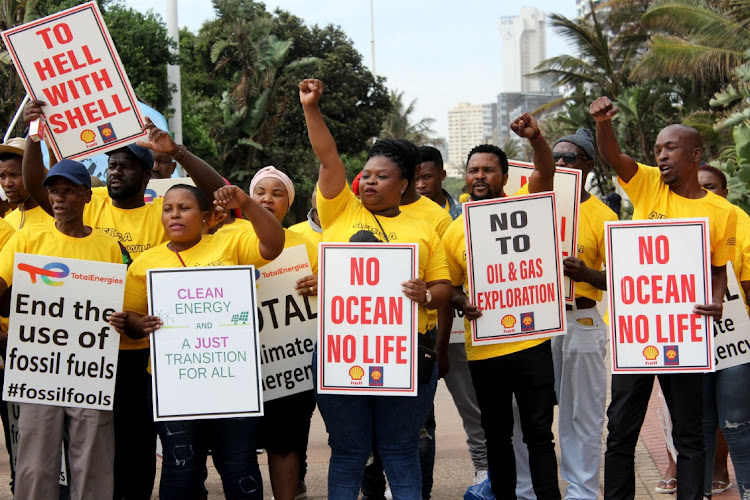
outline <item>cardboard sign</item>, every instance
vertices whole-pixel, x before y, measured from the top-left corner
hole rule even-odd
[[[417,305],[403,294],[401,283],[417,276],[419,263],[417,244],[379,244],[321,243],[319,265],[318,393],[417,396]]]
[[[258,269],[258,321],[261,346],[262,382],[264,402],[313,389],[312,358],[317,331],[317,297],[300,296],[295,289],[296,281],[312,274],[306,246],[300,245],[284,250],[274,261]]]
[[[153,179],[149,180],[147,187],[144,193],[144,200],[146,203],[150,203],[157,198],[163,198],[167,191],[172,187],[179,184],[184,184],[192,186],[196,186],[191,177],[181,177],[183,178]]]
[[[750,362],[750,322],[743,294],[738,283],[732,262],[728,262],[726,267],[727,277],[727,291],[724,298],[722,319],[713,321],[713,340],[715,348],[715,366],[717,371]]]
[[[52,147],[57,157],[79,160],[125,146],[146,135],[142,128],[144,122],[132,88],[102,17],[96,2],[89,2],[5,31],[2,37],[26,91],[31,97],[45,102],[43,109],[46,120],[46,140]]]
[[[489,344],[548,337],[565,333],[565,310],[562,292],[562,269],[554,193],[535,194],[464,203],[465,228],[467,251],[468,292],[472,303],[482,309],[482,316],[472,322],[472,341],[474,345]]]
[[[120,336],[108,323],[110,314],[122,310],[126,267],[120,264],[16,253],[14,266],[10,319],[3,398],[8,401],[112,411]]]
[[[692,313],[694,305],[711,303],[710,256],[707,218],[692,219],[667,219],[660,221],[622,221],[605,223],[607,265],[607,277],[612,357],[612,373],[699,372],[714,371],[712,318]]]
[[[148,271],[149,312],[162,318],[163,325],[151,335],[151,353],[154,417],[156,421],[258,416],[263,414],[263,400],[260,385],[260,358],[256,312],[255,277],[256,269],[252,266],[224,266],[214,267],[166,269],[153,269]]]
[[[577,256],[577,243],[581,182],[581,172],[576,169],[557,167],[554,180],[554,186],[555,200],[562,258]],[[504,192],[512,194],[516,192],[527,183],[534,170],[534,164],[516,161],[509,161],[508,179]],[[571,304],[575,301],[574,281],[564,275],[563,287],[566,303]]]

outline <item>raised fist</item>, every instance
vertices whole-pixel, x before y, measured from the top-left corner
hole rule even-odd
[[[594,118],[597,123],[610,120],[618,113],[619,109],[613,105],[612,101],[607,96],[603,96],[596,99],[590,106],[590,115]]]
[[[300,101],[303,106],[308,105],[317,105],[318,101],[319,101],[323,91],[323,85],[321,81],[316,79],[306,79],[299,83],[299,89]]]
[[[519,136],[530,140],[536,138],[540,133],[540,131],[536,121],[529,113],[522,113],[510,124],[511,130]]]

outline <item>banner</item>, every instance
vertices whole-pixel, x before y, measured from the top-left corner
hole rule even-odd
[[[750,320],[743,294],[740,289],[732,262],[728,262],[726,267],[727,277],[727,290],[723,304],[723,314],[721,320],[714,320],[713,325],[715,360],[716,371],[750,362]]]
[[[711,303],[710,255],[707,218],[691,219],[668,219],[662,220],[605,222],[608,294],[612,357],[612,373],[705,372],[714,370],[712,318],[692,313],[693,305]]]
[[[155,421],[259,416],[263,414],[262,390],[260,386],[260,359],[256,312],[255,277],[256,269],[252,266],[222,266],[197,268],[153,269],[148,271],[149,312],[162,318],[163,325],[151,335],[151,355],[154,415]]]
[[[158,179],[153,179],[149,180],[147,187],[144,193],[144,201],[147,203],[151,203],[157,198],[163,198],[166,193],[173,185],[184,184],[192,186],[196,186],[191,177],[182,177],[180,178]]]
[[[468,283],[469,294],[472,304],[482,309],[482,316],[472,322],[472,341],[474,345],[499,343],[548,337],[565,333],[565,310],[562,292],[562,267],[555,206],[555,193],[535,194],[464,203]]]
[[[108,323],[110,314],[122,310],[126,267],[119,264],[17,253],[15,255],[8,343],[6,357],[3,397],[6,401],[103,410],[112,410],[116,377],[120,336]]]
[[[142,128],[144,122],[132,88],[96,2],[89,2],[5,31],[2,36],[26,92],[33,98],[47,103],[43,108],[47,125],[45,137],[58,158],[68,158],[78,160],[123,147],[146,135]]]
[[[403,294],[401,283],[418,276],[419,263],[418,246],[414,244],[378,244],[320,243],[319,270],[318,393],[417,396],[417,305]]]
[[[264,402],[313,389],[312,358],[317,331],[317,296],[308,297],[299,295],[295,289],[296,281],[312,274],[306,245],[299,245],[284,250],[274,261],[258,269],[258,321],[261,346],[262,382]]]
[[[577,256],[577,243],[581,182],[581,174],[580,170],[563,167],[556,167],[554,182],[555,201],[562,254],[562,258]],[[527,183],[534,170],[534,164],[510,160],[509,165],[508,180],[505,186],[505,192],[512,195]],[[575,297],[574,286],[575,282],[568,277],[564,276],[563,287],[566,303],[573,304]]]

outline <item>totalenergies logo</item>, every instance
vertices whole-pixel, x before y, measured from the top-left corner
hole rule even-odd
[[[512,315],[506,315],[501,319],[501,323],[506,329],[510,329],[514,327],[516,323],[516,318]]]
[[[41,268],[24,263],[18,263],[18,269],[29,273],[32,284],[35,284],[37,276],[40,276],[44,283],[51,286],[62,286],[64,281],[54,281],[50,278],[66,278],[70,273],[69,267],[62,263],[56,262],[52,262]]]

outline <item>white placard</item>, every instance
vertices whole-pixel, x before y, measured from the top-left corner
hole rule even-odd
[[[320,243],[319,265],[318,393],[417,396],[417,305],[403,294],[401,283],[417,276],[419,263],[417,244],[392,244]]]
[[[26,90],[31,97],[46,102],[43,108],[47,125],[45,136],[58,158],[82,159],[122,147],[147,134],[141,129],[144,122],[136,98],[96,2],[89,2],[5,31],[1,35]]]
[[[255,266],[224,266],[214,267],[166,269],[153,269],[148,271],[149,313],[161,317],[164,324],[151,335],[151,352],[154,416],[156,421],[258,416],[263,414],[262,391],[260,387],[260,359],[256,312]]]
[[[576,169],[561,167],[556,167],[554,182],[555,200],[560,239],[560,243],[563,260],[567,257],[577,257],[577,245],[581,180],[581,172]],[[534,164],[517,161],[509,161],[508,180],[505,187],[506,193],[513,194],[526,184],[534,169]],[[564,275],[563,287],[566,303],[572,304],[575,300],[574,281]]]
[[[261,346],[262,380],[264,401],[269,401],[290,395],[313,389],[312,358],[317,331],[317,296],[300,296],[295,289],[296,281],[312,274],[306,245],[299,245],[284,250],[274,261],[258,269],[258,321]]]
[[[179,184],[184,184],[192,186],[196,186],[191,177],[182,177],[178,178],[158,179],[150,179],[144,194],[144,201],[147,203],[151,203],[157,198],[163,198],[167,191],[172,187]]]
[[[726,267],[727,277],[727,290],[723,304],[723,314],[721,320],[714,320],[713,327],[714,337],[715,363],[716,371],[744,364],[750,362],[750,322],[744,298],[739,286],[732,262],[728,262]]]
[[[458,343],[465,344],[465,330],[464,313],[454,308],[453,309],[453,320],[449,339],[449,343]]]
[[[10,401],[112,411],[120,336],[108,323],[109,314],[122,310],[126,267],[122,264],[117,264],[19,253],[15,255],[8,343],[5,368],[4,399]]]
[[[562,268],[555,205],[555,194],[550,192],[465,203],[464,207],[469,297],[474,305],[482,309],[482,316],[472,322],[472,341],[474,345],[499,343],[548,337],[565,333],[565,310],[562,292]]]
[[[660,221],[622,221],[605,223],[607,266],[607,279],[612,357],[612,373],[701,372],[714,371],[712,318],[692,313],[694,305],[711,303],[710,255],[707,218],[691,219],[667,219]]]

